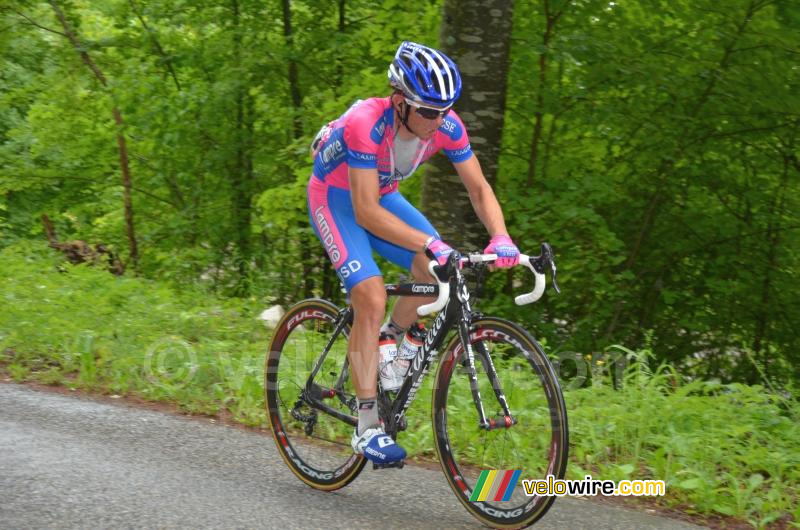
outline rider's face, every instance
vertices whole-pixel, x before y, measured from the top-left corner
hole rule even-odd
[[[422,116],[412,107],[408,120],[412,129],[421,139],[426,140],[432,137],[444,121],[444,116],[439,114],[434,119],[429,119]]]
[[[442,124],[449,109],[440,108],[438,109],[430,107],[420,107],[413,105],[403,98],[399,98],[400,105],[407,105],[411,108],[408,114],[408,122],[410,130],[420,138],[426,140],[431,138]],[[405,108],[401,111],[405,112]]]

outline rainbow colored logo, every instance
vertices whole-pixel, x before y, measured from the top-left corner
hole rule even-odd
[[[493,470],[484,470],[481,474],[470,498],[471,502],[492,500],[493,501],[509,501],[521,474],[521,470],[507,470],[503,471]]]

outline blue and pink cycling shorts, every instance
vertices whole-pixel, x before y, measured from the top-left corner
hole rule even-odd
[[[389,261],[406,269],[410,269],[415,252],[377,237],[357,224],[349,190],[338,188],[312,177],[308,186],[308,200],[309,214],[314,231],[322,243],[337,273],[348,292],[361,281],[373,276],[380,276],[381,272],[373,257],[373,250]],[[380,199],[380,205],[412,227],[430,235],[439,235],[427,219],[397,191],[384,194]]]

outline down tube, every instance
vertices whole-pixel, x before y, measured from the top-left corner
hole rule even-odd
[[[448,332],[452,327],[457,316],[461,314],[459,305],[454,306],[451,300],[444,309],[435,319],[428,333],[422,346],[413,360],[410,368],[412,375],[405,380],[393,405],[393,413],[395,424],[399,422],[414,399],[417,392],[423,383],[429,367],[436,355],[436,349],[441,347]]]

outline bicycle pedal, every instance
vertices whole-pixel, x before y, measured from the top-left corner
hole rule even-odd
[[[380,464],[373,462],[373,470],[388,468],[396,468],[400,469],[404,467],[405,461],[401,460],[396,462],[384,464]]]

